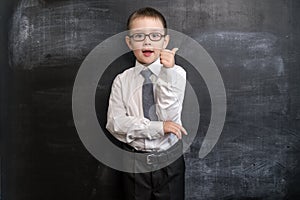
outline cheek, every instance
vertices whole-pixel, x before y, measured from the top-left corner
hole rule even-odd
[[[144,46],[143,42],[133,42],[135,43],[131,43],[131,47],[133,51],[137,50],[136,51],[140,50],[144,48]],[[161,41],[157,42],[152,42],[151,45],[153,48],[158,49],[160,50],[165,48],[164,43],[165,45],[164,41]]]
[[[140,57],[142,53],[141,52],[140,50],[133,50],[133,52],[135,56],[136,57]]]
[[[154,47],[157,49],[161,49],[159,50],[164,49],[164,42],[156,42],[158,43],[154,43],[153,46]]]
[[[133,51],[134,50],[138,50],[142,49],[142,45],[143,47],[142,43],[133,43],[131,46]]]

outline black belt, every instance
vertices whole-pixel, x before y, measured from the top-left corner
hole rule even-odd
[[[149,165],[157,164],[161,164],[171,160],[173,160],[176,158],[178,158],[183,154],[182,141],[179,141],[176,143],[167,150],[162,151],[158,152],[152,152],[140,151],[135,149],[131,146],[127,144],[124,143],[125,150],[129,150],[138,153],[143,153],[150,154],[146,156],[146,163]]]

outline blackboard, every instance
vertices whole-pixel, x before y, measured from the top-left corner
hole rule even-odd
[[[146,6],[151,6],[161,11],[166,17],[170,28],[181,32],[193,38],[203,46],[215,61],[224,81],[227,97],[227,112],[225,124],[220,139],[212,151],[203,160],[197,156],[210,119],[210,102],[205,84],[200,76],[195,75],[193,68],[186,63],[188,78],[200,95],[201,118],[197,136],[186,154],[186,200],[217,199],[297,199],[300,195],[298,188],[300,177],[299,155],[300,86],[299,50],[300,46],[299,1],[295,0],[262,0],[244,1],[240,0],[146,1],[113,1],[71,0],[67,1],[33,0],[22,1],[1,1],[1,40],[4,45],[1,46],[1,132],[1,166],[1,185],[2,199],[73,199],[122,199],[122,192],[116,192],[115,188],[122,188],[119,182],[119,173],[100,163],[85,149],[76,132],[72,116],[72,88],[78,70],[83,60],[94,47],[107,38],[124,30],[127,17],[135,9]],[[99,84],[99,88],[107,97],[112,78],[120,69],[112,69]],[[178,57],[176,61],[184,63],[184,59]],[[128,67],[134,61],[130,57],[128,63]],[[98,104],[100,111],[105,108]],[[126,56],[121,62],[128,60]]]

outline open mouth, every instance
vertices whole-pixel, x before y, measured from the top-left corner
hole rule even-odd
[[[151,50],[142,50],[143,55],[147,57],[151,56],[151,54],[155,51]]]

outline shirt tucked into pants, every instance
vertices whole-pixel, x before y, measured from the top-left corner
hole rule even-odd
[[[165,134],[163,128],[163,121],[171,121],[181,125],[181,114],[186,82],[186,71],[181,67],[176,65],[172,68],[166,68],[161,65],[159,59],[147,67],[137,62],[135,67],[130,68],[117,76],[114,81],[112,87],[109,104],[106,128],[114,137],[123,143],[123,149],[137,153],[154,152],[167,152],[171,149],[183,145],[173,133]],[[184,181],[185,165],[181,150],[180,157],[169,165],[160,169],[145,173],[122,173],[125,190],[124,200],[184,200]],[[146,112],[142,109],[146,107],[151,108],[151,103],[142,99],[143,94],[142,89],[144,84],[149,84],[151,80],[153,84],[153,95],[150,99],[154,98],[157,118],[151,120],[152,111]],[[151,77],[145,77],[141,71],[151,69]]]
[[[184,158],[182,154],[179,158],[169,165],[158,170],[145,173],[128,173],[124,172],[122,178],[125,191],[125,195],[124,200],[184,200],[184,196],[185,165]],[[126,144],[122,145],[124,150],[131,151],[138,153],[145,153],[133,149]]]

